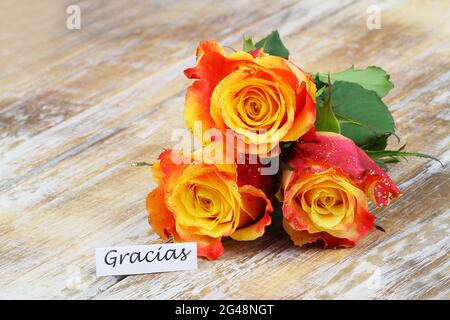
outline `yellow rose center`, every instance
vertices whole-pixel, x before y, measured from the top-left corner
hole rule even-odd
[[[199,234],[214,237],[219,237],[228,234],[236,229],[239,219],[239,205],[240,201],[239,194],[235,192],[234,187],[238,187],[227,183],[219,177],[212,173],[208,173],[204,175],[193,177],[179,183],[175,188],[169,199],[169,206],[176,216],[177,223],[184,226],[197,228]]]
[[[302,207],[306,208],[310,218],[319,228],[327,228],[325,229],[333,228],[340,224],[344,218],[348,213],[351,214],[346,206],[347,202],[346,200],[347,196],[341,189],[334,187],[321,188],[319,185],[316,188],[306,191],[301,199]]]
[[[219,114],[226,126],[241,134],[249,138],[250,142],[256,143],[263,142],[276,142],[288,131],[293,120],[295,111],[295,94],[291,87],[283,81],[267,71],[260,68],[252,67],[243,67],[230,74],[221,81],[214,89],[211,99],[211,113],[213,117]]]
[[[352,224],[357,206],[358,198],[364,197],[363,193],[354,186],[344,177],[338,175],[331,169],[326,171],[312,175],[309,179],[301,184],[299,189],[296,194],[295,201],[307,215],[312,224],[317,231],[325,231],[331,233],[345,230]]]
[[[207,186],[203,186],[191,185],[189,188],[189,192],[185,200],[185,204],[189,206],[190,211],[194,216],[212,218],[217,218],[217,216],[220,212],[222,200],[220,194],[216,191]]]

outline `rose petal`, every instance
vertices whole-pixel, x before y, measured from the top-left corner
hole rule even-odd
[[[277,187],[276,182],[276,174],[273,175],[261,174],[262,169],[268,166],[261,164],[258,160],[258,163],[253,164],[248,162],[250,157],[246,156],[245,163],[237,165],[237,182],[238,186],[251,185],[258,189],[261,189],[265,194],[269,196],[273,194]]]
[[[249,53],[239,52],[230,55],[226,55],[222,47],[217,43],[213,41],[201,41],[197,50],[197,61],[196,66],[185,70],[185,75],[189,78],[201,79],[194,82],[189,88],[186,94],[185,113],[185,118],[189,129],[193,131],[195,121],[202,121],[203,125],[203,131],[214,127],[225,131],[225,126],[222,121],[218,123],[213,120],[210,110],[210,103],[211,95],[215,87],[220,81],[234,70],[238,66],[248,61],[252,61],[253,57]]]
[[[401,195],[400,191],[395,185],[388,175],[363,151],[355,145],[353,141],[339,134],[327,132],[317,132],[314,139],[304,140],[303,139],[292,148],[291,154],[286,158],[290,165],[296,168],[302,168],[302,170],[314,169],[313,166],[319,164],[325,167],[339,168],[364,190],[375,204],[379,206],[387,205],[389,201]]]
[[[324,242],[323,243],[323,247],[327,249],[343,247],[354,247],[355,242],[344,238],[340,238],[334,237],[324,232],[310,233],[306,230],[300,231],[295,230],[289,223],[286,219],[283,219],[283,226],[286,232],[290,237],[294,244],[301,247],[308,244],[316,243],[320,241]]]
[[[283,171],[282,184],[284,189],[283,214],[286,221],[294,230],[311,234],[322,234],[321,238],[331,240],[337,238],[355,242],[362,238],[368,231],[372,229],[375,218],[368,210],[367,198],[362,190],[350,183],[350,178],[348,178],[340,168],[330,168],[316,172],[312,171],[307,172],[305,167],[300,167],[296,166],[296,171]],[[342,187],[348,195],[349,199],[353,199],[354,205],[353,213],[348,223],[344,223],[338,228],[332,228],[325,230],[311,221],[311,217],[305,212],[303,207],[295,199],[302,188],[309,184],[311,188],[318,188],[319,191],[322,184],[329,184],[333,182],[333,185]],[[308,237],[303,234],[303,238]],[[328,239],[328,236],[333,238]]]
[[[146,206],[148,213],[148,220],[154,231],[161,237],[166,240],[171,236],[176,235],[175,221],[172,212],[169,211],[165,203],[164,189],[161,185],[148,194],[146,202]]]
[[[263,54],[263,49],[261,48],[257,48],[248,52],[254,57],[252,58],[257,58],[262,56]]]
[[[289,82],[296,92],[300,92],[300,88],[302,84],[306,84],[308,94],[312,99],[315,104],[316,86],[310,74],[307,73],[293,63],[287,60],[283,59],[279,57],[267,55],[259,59],[255,59],[256,63],[269,69],[276,74],[282,79]]]
[[[313,100],[307,92],[306,85],[305,83],[302,83],[296,98],[296,113],[293,124],[290,131],[286,135],[281,141],[294,141],[298,140],[301,136],[309,132],[314,126],[315,121],[316,117],[316,108]]]
[[[178,242],[197,242],[197,255],[200,256],[205,257],[209,260],[215,260],[223,254],[224,250],[223,246],[221,242],[221,238],[215,238],[203,235],[196,234],[197,229],[193,227],[187,227],[176,224],[176,229],[179,236],[175,240]]]
[[[250,185],[240,186],[239,191],[241,195],[241,213],[242,219],[245,219],[246,225],[238,227],[236,231],[229,236],[235,240],[244,241],[253,240],[262,236],[266,226],[270,225],[271,219],[269,213],[273,212],[273,208],[270,200],[268,199],[263,191]]]

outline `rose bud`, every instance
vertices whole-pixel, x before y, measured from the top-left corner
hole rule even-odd
[[[351,247],[373,227],[374,217],[368,210],[368,198],[376,205],[381,206],[387,205],[390,200],[400,196],[400,191],[385,172],[365,153],[355,145],[353,141],[339,134],[324,132],[318,132],[311,138],[297,142],[288,152],[286,159],[288,169],[283,169],[280,195],[283,199],[283,226],[295,244],[300,246],[321,240],[326,248]]]

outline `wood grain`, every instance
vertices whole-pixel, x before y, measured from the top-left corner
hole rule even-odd
[[[2,1],[0,11],[0,234],[0,297],[5,298],[321,298],[401,298],[450,299],[449,270],[449,132],[448,95],[450,84],[450,24],[446,15],[450,8],[447,2],[393,1],[382,4],[382,30],[368,30],[366,25],[368,1],[327,1],[318,6],[308,1],[234,1],[230,4],[210,0],[197,2],[187,1],[111,1],[79,1],[82,11],[82,30],[65,29],[65,9],[68,4],[54,1]],[[445,166],[418,158],[392,167],[391,175],[406,195],[389,207],[375,212],[386,233],[374,231],[353,249],[340,250],[298,249],[277,226],[272,226],[266,236],[251,243],[225,241],[225,255],[216,262],[200,261],[199,271],[120,277],[95,277],[94,247],[105,246],[160,243],[147,224],[144,203],[146,193],[155,186],[147,169],[129,167],[130,162],[140,160],[152,161],[163,149],[172,146],[171,129],[184,127],[182,113],[185,88],[190,83],[182,76],[182,70],[193,63],[196,43],[202,39],[213,39],[238,49],[243,34],[261,36],[277,28],[291,52],[291,59],[309,71],[341,70],[353,63],[357,66],[380,65],[389,71],[395,87],[386,99],[393,112],[399,134],[410,150],[424,152],[440,157]]]

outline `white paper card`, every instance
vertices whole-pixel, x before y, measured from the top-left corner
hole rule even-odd
[[[195,242],[187,242],[185,243],[172,243],[152,245],[144,245],[121,247],[96,248],[96,272],[97,276],[119,275],[125,275],[188,270],[193,270],[197,269],[197,246]]]

